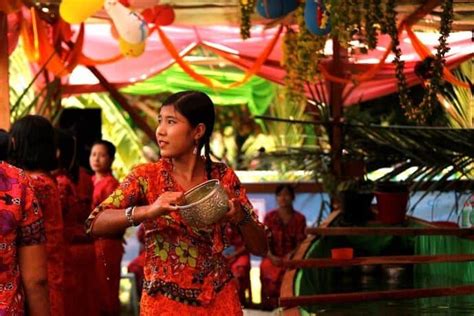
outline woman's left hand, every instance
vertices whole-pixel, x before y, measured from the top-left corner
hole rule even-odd
[[[232,222],[230,223],[236,224],[243,220],[245,216],[240,203],[238,199],[236,198],[232,198],[234,199],[229,200],[229,210],[225,215],[223,218],[223,221]]]

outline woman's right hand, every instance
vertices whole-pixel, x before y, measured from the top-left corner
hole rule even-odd
[[[148,219],[153,219],[160,216],[165,215],[172,211],[176,211],[178,208],[178,206],[184,204],[185,201],[183,192],[165,192],[159,196],[148,208],[146,214]]]

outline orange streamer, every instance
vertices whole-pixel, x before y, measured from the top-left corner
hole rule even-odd
[[[163,31],[156,25],[156,29],[161,40],[168,51],[180,66],[189,76],[211,88],[228,89],[239,86],[245,83],[254,75],[258,72],[274,48],[281,34],[283,28],[281,25],[274,37],[258,57],[253,65],[248,69],[246,71],[242,79],[233,83],[225,85],[201,75],[194,71],[190,66],[179,54],[174,46]],[[203,44],[203,45],[219,54],[219,51],[211,46]]]
[[[405,28],[405,29],[410,40],[416,52],[421,59],[424,59],[430,56],[434,57],[430,50],[425,46],[408,25]],[[443,78],[452,84],[460,86],[466,88],[470,88],[469,83],[461,81],[455,77],[452,73],[447,67],[443,67]]]
[[[86,56],[81,52],[81,55],[79,56],[78,63],[85,66],[93,66],[106,64],[115,62],[120,60],[124,57],[120,52],[118,55],[105,59],[96,59],[90,58]]]

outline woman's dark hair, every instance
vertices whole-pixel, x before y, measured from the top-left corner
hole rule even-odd
[[[3,129],[0,129],[0,161],[2,160],[6,160],[8,156],[8,151],[10,142],[10,138],[8,132]]]
[[[50,171],[56,169],[57,165],[56,154],[56,147],[55,143],[54,130],[50,122],[44,117],[36,115],[28,115],[14,122],[11,128],[10,133],[12,141],[9,152],[9,160],[13,165],[26,170],[37,170]]]
[[[173,94],[164,101],[162,106],[168,106],[172,105],[176,110],[188,120],[192,127],[195,127],[202,122],[205,126],[205,132],[198,145],[198,151],[199,153],[204,146],[206,162],[206,173],[209,180],[211,177],[212,163],[210,157],[210,139],[213,131],[215,119],[215,112],[214,105],[211,99],[204,93],[196,91],[184,91]]]
[[[286,189],[290,194],[293,200],[295,199],[295,194],[294,189],[291,185],[287,184],[281,184],[276,187],[275,194],[276,195],[278,196],[282,191]]]
[[[56,128],[55,133],[57,148],[59,153],[58,158],[58,168],[62,169],[68,172],[71,177],[76,182],[78,181],[79,171],[79,164],[77,158],[77,142],[75,138],[71,132],[61,129]]]
[[[107,153],[109,156],[111,160],[111,162],[113,162],[115,158],[116,148],[114,144],[106,140],[98,140],[93,143],[92,147],[95,145],[103,145],[106,149]]]

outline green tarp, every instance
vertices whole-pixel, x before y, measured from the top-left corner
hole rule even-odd
[[[264,114],[274,97],[276,92],[276,85],[260,77],[254,76],[244,84],[235,88],[227,89],[213,89],[208,87],[187,75],[179,66],[175,65],[167,70],[159,74],[144,81],[122,89],[123,93],[142,95],[149,95],[164,92],[177,92],[185,90],[197,90],[207,93],[211,98],[215,104],[224,106],[229,105],[247,104],[252,115],[260,115]],[[197,66],[192,66],[196,72],[212,80],[215,80],[224,85],[240,80],[243,76],[242,72],[238,70],[234,70],[224,69],[217,66],[213,69],[207,67]]]

